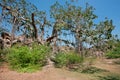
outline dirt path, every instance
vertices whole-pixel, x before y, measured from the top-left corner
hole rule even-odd
[[[44,67],[42,70],[35,73],[18,73],[14,71],[9,70],[7,66],[5,65],[1,67],[0,70],[0,80],[93,80],[89,78],[91,77],[90,76],[86,77],[86,75],[77,73],[78,72],[72,72],[62,69],[55,68],[50,66],[50,65]]]
[[[4,65],[0,67],[0,80],[97,80],[96,78],[89,74],[84,74],[76,72],[73,72],[62,69],[54,68],[52,64],[54,63],[50,63],[50,64],[44,67],[43,68],[42,70],[34,73],[18,73],[14,71],[9,70],[6,64],[4,64]],[[95,65],[94,66],[101,68],[108,69],[106,70],[111,70],[111,72],[115,72],[119,73],[120,72],[119,69],[120,71],[120,66],[116,66],[109,64],[104,63],[101,61],[97,61]]]

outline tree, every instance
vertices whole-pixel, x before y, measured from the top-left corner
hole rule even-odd
[[[81,54],[83,57],[84,49],[86,48],[85,44],[87,44],[90,48],[91,46],[95,47],[102,48],[103,44],[104,44],[108,43],[105,41],[109,41],[111,39],[112,35],[112,33],[111,33],[114,28],[113,23],[112,25],[112,20],[110,20],[106,19],[106,20],[99,23],[98,24],[94,23],[94,20],[98,18],[97,17],[94,13],[94,8],[87,3],[86,2],[86,6],[85,9],[82,9],[82,7],[73,5],[67,2],[66,3],[65,5],[60,5],[57,1],[53,6],[52,4],[51,10],[51,14],[55,21],[53,28],[53,32],[55,28],[56,32],[56,34],[59,34],[61,30],[70,31],[74,36],[75,40],[76,40],[74,44],[77,52]],[[62,41],[66,42],[67,44],[68,42],[68,41],[63,39]]]
[[[12,39],[14,39],[15,31],[19,30],[23,31],[23,34],[34,39],[36,42],[36,40],[40,42],[41,44],[45,44],[46,42],[53,45],[53,52],[56,53],[57,51],[57,47],[60,43],[59,42],[61,41],[65,43],[65,45],[71,45],[75,47],[76,51],[77,52],[84,56],[85,49],[89,47],[95,47],[95,50],[98,50],[99,47],[101,51],[102,49],[103,51],[103,45],[107,45],[107,43],[111,38],[112,40],[112,33],[111,33],[114,28],[112,21],[107,19],[98,23],[94,23],[94,20],[98,18],[97,17],[94,13],[94,11],[95,9],[87,3],[85,8],[80,7],[82,6],[77,6],[69,2],[66,2],[65,5],[62,5],[57,2],[51,6],[50,13],[51,18],[48,21],[48,15],[43,11],[39,11],[37,7],[34,5],[25,0],[1,0],[0,6],[2,9],[2,14],[1,12],[2,17],[2,21],[3,20],[7,21],[5,22],[11,24],[12,28],[11,32],[12,36]],[[72,35],[75,40],[73,42],[66,39],[65,38],[60,36],[67,35],[71,36]],[[45,29],[49,27],[50,25],[52,28],[52,34],[47,34],[47,32]],[[48,35],[48,36],[45,40],[46,35]],[[71,0],[73,1],[75,0]]]
[[[92,42],[96,49],[102,51],[108,50],[107,49],[106,50],[107,46],[104,45],[108,45],[110,44],[106,44],[111,40],[112,40],[113,35],[112,37],[112,31],[114,28],[112,21],[112,20],[105,19],[107,20],[103,21],[96,25],[95,29],[94,36],[92,36],[92,41],[94,42]],[[106,47],[106,48],[105,48],[105,47]]]
[[[37,35],[39,35],[38,32],[41,32],[41,38],[43,38],[44,34],[44,29],[48,24],[48,26],[50,25],[48,20],[47,20],[45,12],[41,11],[38,10],[35,5],[32,4],[25,0],[1,0],[0,6],[2,7],[2,15],[4,20],[10,24],[11,24],[12,28],[11,33],[13,41],[14,39],[15,33],[16,31],[20,31],[20,30],[22,31],[24,35],[28,35],[33,38],[35,39],[33,40],[37,40],[39,36]],[[39,24],[39,28],[38,30],[38,26]],[[42,40],[43,42],[43,39]]]
[[[78,52],[82,51],[83,44],[83,40],[85,40],[86,35],[88,32],[90,28],[91,27],[93,26],[93,22],[92,20],[96,18],[96,15],[93,14],[93,8],[90,6],[86,5],[86,9],[84,10],[83,11],[81,7],[72,5],[66,2],[66,6],[63,6],[56,2],[52,7],[52,10],[51,10],[53,14],[54,19],[55,19],[57,24],[55,25],[58,25],[53,28],[57,27],[56,28],[58,29],[58,31],[65,29],[63,30],[70,30],[72,34],[74,34],[76,41],[75,46]]]

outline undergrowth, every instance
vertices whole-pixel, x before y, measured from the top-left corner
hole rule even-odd
[[[119,42],[115,44],[114,43],[114,48],[107,52],[106,57],[110,59],[113,58],[120,58],[120,42]]]
[[[82,63],[83,59],[80,55],[73,53],[59,53],[57,54],[56,54],[55,58],[52,60],[55,62],[55,66],[58,67],[68,67],[68,68],[73,65],[80,65]]]
[[[14,70],[16,70],[20,72],[33,72],[39,69],[43,66],[46,65],[47,61],[47,57],[50,50],[50,48],[44,45],[33,44],[31,47],[25,46],[13,46],[12,49],[11,47],[7,56],[8,63],[9,63],[11,68]]]

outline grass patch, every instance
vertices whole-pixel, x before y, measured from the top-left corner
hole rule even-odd
[[[113,74],[105,76],[98,76],[99,78],[99,80],[120,80],[120,76]]]
[[[90,66],[90,67],[83,68],[81,71],[81,73],[86,73],[91,74],[103,72],[107,72],[107,70],[102,69]]]
[[[32,65],[30,66],[28,66],[23,68],[13,69],[17,71],[17,72],[21,72],[25,73],[28,72],[26,73],[31,73],[35,72],[42,69],[41,68],[39,65],[33,65],[35,66]]]

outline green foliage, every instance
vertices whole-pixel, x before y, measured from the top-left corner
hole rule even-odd
[[[80,55],[73,53],[69,54],[68,55],[68,65],[73,64],[80,64],[83,60],[83,59]]]
[[[108,52],[106,55],[107,58],[120,58],[120,42],[115,43],[113,44],[114,48],[109,51]]]
[[[79,65],[83,60],[83,58],[81,56],[74,53],[59,53],[55,56],[54,60],[56,68],[57,67],[68,67],[72,65],[78,64]]]
[[[112,74],[114,75],[101,76],[99,76],[100,80],[120,80],[120,76],[116,75]]]
[[[51,11],[50,9],[51,15],[51,17],[55,20],[53,28],[54,27],[58,32],[59,34],[59,31],[65,30],[67,34],[67,30],[68,31],[73,35],[76,35],[74,36],[75,40],[75,43],[73,45],[77,46],[76,49],[78,51],[80,51],[78,47],[80,47],[79,45],[82,44],[87,43],[89,45],[94,46],[99,48],[97,49],[105,50],[104,45],[106,48],[105,44],[106,46],[106,41],[109,41],[112,37],[112,33],[111,33],[114,28],[114,26],[112,20],[107,19],[107,18],[103,21],[99,22],[98,24],[94,23],[94,20],[97,19],[97,15],[94,14],[94,11],[95,9],[87,3],[85,8],[80,7],[82,6],[77,6],[72,4],[68,2],[65,3],[65,5],[62,5],[57,2],[55,4],[51,6]],[[81,48],[84,47],[89,47],[86,45],[81,45]],[[63,39],[63,43],[64,41],[66,44],[70,44],[65,42],[66,41],[68,41]]]
[[[106,54],[107,58],[120,58],[120,53],[116,51],[111,51],[113,52],[109,52]]]
[[[11,48],[9,54],[7,55],[8,57],[8,61],[10,64],[11,68],[17,70],[17,68],[19,72],[20,70],[24,72],[26,72],[26,70],[28,70],[32,68],[37,68],[37,70],[40,66],[41,67],[45,65],[47,60],[46,61],[48,54],[48,52],[51,50],[46,46],[41,45],[33,44],[31,48],[27,46],[20,46],[22,47],[18,46],[20,47],[15,46]]]
[[[60,53],[56,54],[56,55],[54,59],[55,65],[57,67],[61,67],[66,66],[67,62],[67,54],[63,53]]]

